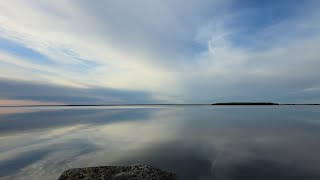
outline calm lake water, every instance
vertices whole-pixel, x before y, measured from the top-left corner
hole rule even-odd
[[[104,107],[94,108],[90,107],[66,108],[0,108],[0,179],[57,179],[64,170],[71,168],[93,166],[144,164],[149,164],[167,170],[176,172],[182,180],[234,180],[238,179],[243,180],[257,179],[262,180],[293,180],[297,179],[320,180],[320,106],[245,106],[241,107],[223,106],[218,107],[208,106],[137,106],[135,107]]]

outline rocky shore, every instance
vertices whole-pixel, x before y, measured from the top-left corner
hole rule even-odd
[[[71,169],[66,171],[62,173],[58,180],[178,180],[179,178],[175,173],[163,171],[157,168],[153,167],[149,165],[134,165],[132,166],[105,166],[97,167],[79,168]]]

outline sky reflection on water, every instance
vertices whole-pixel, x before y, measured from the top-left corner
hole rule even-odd
[[[149,108],[142,107],[132,108],[33,108],[1,108],[0,119],[0,179],[57,179],[62,172],[68,168],[107,165],[149,164],[159,167],[165,170],[176,171],[182,180],[237,179],[320,179],[320,173],[320,117],[319,107],[300,106],[296,107],[220,107],[203,106],[174,107],[170,106]]]

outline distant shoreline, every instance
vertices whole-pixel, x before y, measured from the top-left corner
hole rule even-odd
[[[277,103],[267,102],[223,102],[221,103],[215,103],[211,105],[281,105]]]
[[[320,105],[320,104],[312,104],[300,103],[302,104],[294,103],[286,103],[280,104],[280,103],[264,102],[225,102],[221,103],[215,103],[210,105],[217,106],[235,106],[250,105],[248,106],[252,105],[257,106],[263,105],[261,106],[271,106],[288,105]]]

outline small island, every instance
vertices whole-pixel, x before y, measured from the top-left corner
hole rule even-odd
[[[278,103],[266,102],[223,102],[221,103],[215,103],[210,105],[279,105]]]

